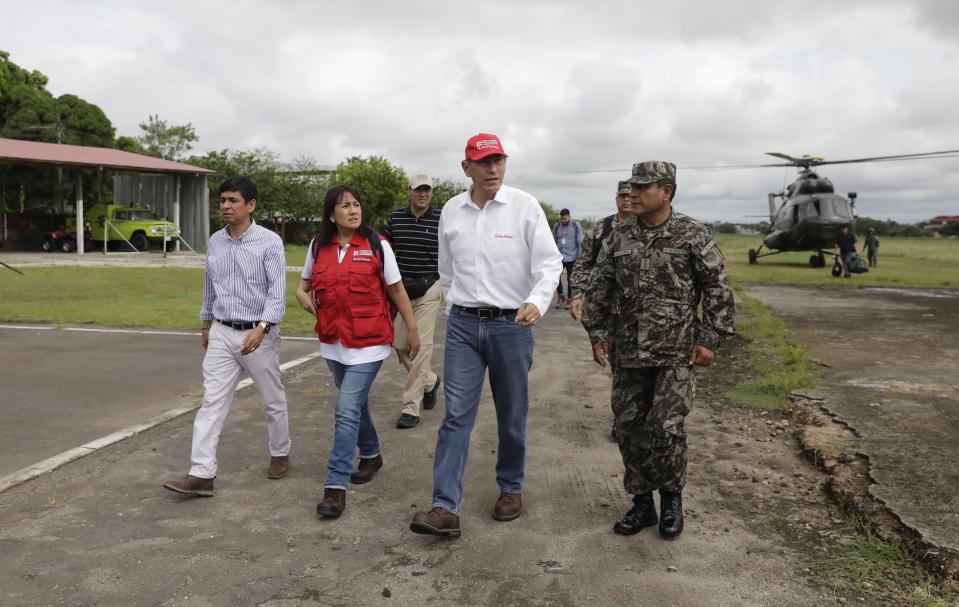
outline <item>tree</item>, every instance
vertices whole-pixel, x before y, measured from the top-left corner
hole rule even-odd
[[[408,180],[404,170],[393,165],[387,159],[377,156],[363,157],[352,157],[339,164],[334,172],[330,181],[331,185],[349,184],[357,189],[361,195],[364,214],[364,223],[377,229],[384,224],[391,211],[406,204],[408,200],[407,192]]]
[[[169,125],[166,120],[161,120],[158,115],[150,115],[147,122],[140,122],[139,127],[145,133],[136,139],[143,146],[147,154],[169,160],[178,160],[188,151],[192,148],[192,143],[199,141],[191,122],[184,125]]]
[[[65,94],[56,99],[56,125],[58,129],[58,142],[79,145],[102,147],[112,147],[114,143],[115,129],[109,119],[99,107],[71,94]]]
[[[549,204],[543,201],[539,201],[542,208],[546,216],[547,222],[550,227],[554,226],[559,220],[559,211],[557,210]]]
[[[55,98],[46,88],[49,79],[38,71],[28,71],[9,60],[9,54],[0,50],[0,136],[24,140],[105,147],[113,147],[115,128],[100,108],[71,93]],[[10,191],[17,191],[14,208],[49,208],[51,200],[55,203],[51,209],[57,214],[64,212],[65,173],[61,168],[56,169],[57,180],[51,179],[51,169],[25,166],[13,166],[0,169],[3,196],[0,205],[5,208],[11,206]],[[93,192],[94,175],[87,170],[84,180],[88,191]]]
[[[324,195],[328,187],[329,176],[311,158],[298,158],[288,165],[281,164],[276,153],[264,147],[248,151],[224,150],[210,152],[205,156],[192,158],[190,162],[215,171],[209,178],[211,199],[210,204],[211,226],[215,229],[221,225],[217,190],[220,183],[227,178],[241,175],[249,177],[257,186],[258,192],[257,205],[254,215],[257,222],[269,224],[289,242],[306,242],[317,230],[318,219],[322,213]]]
[[[449,199],[469,189],[469,186],[464,183],[448,179],[441,179],[434,182],[432,204],[437,208],[441,209]]]
[[[139,142],[137,138],[126,136],[120,136],[116,138],[115,147],[120,150],[123,151],[140,154],[146,154],[146,150]]]

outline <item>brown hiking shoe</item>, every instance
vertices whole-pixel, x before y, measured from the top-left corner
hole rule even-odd
[[[522,502],[520,493],[515,493],[501,492],[493,510],[493,518],[498,521],[510,521],[515,519],[521,514]]]
[[[459,537],[461,534],[459,517],[442,507],[434,507],[428,512],[420,512],[415,515],[410,525],[410,530],[414,533],[449,537]]]
[[[351,483],[358,484],[363,484],[369,482],[377,471],[383,467],[383,461],[381,455],[377,455],[371,458],[360,458],[357,470],[351,474],[350,479]]]
[[[214,478],[206,479],[190,475],[188,475],[181,480],[173,480],[165,482],[163,487],[174,492],[204,497],[212,497],[214,494]]]
[[[289,468],[289,456],[271,456],[270,463],[267,473],[267,479],[279,479],[284,477],[288,474]]]
[[[323,518],[337,518],[341,515],[345,508],[345,495],[346,491],[344,489],[330,488],[325,488],[323,499],[317,504],[317,515]]]

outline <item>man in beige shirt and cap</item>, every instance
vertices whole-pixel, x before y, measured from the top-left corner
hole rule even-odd
[[[401,429],[409,429],[418,425],[421,405],[424,410],[434,409],[441,379],[431,368],[434,329],[443,299],[443,291],[438,272],[438,244],[437,237],[440,212],[432,206],[432,179],[427,174],[417,174],[411,178],[408,189],[410,204],[393,212],[388,219],[384,233],[393,248],[404,284],[412,304],[413,312],[420,334],[421,346],[417,355],[411,360],[399,346],[397,350],[400,361],[409,372],[403,396],[403,407],[396,426]],[[397,317],[394,326],[396,344],[405,344],[407,332],[402,319]]]

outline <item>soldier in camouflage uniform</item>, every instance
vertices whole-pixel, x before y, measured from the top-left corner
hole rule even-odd
[[[623,221],[635,221],[631,211],[631,206],[629,197],[632,187],[629,182],[619,181],[616,198],[617,213],[609,216],[596,223],[590,231],[585,235],[580,254],[575,263],[570,278],[571,289],[570,314],[575,321],[580,319],[583,303],[583,293],[587,287],[603,242],[611,235],[614,227]],[[615,357],[615,345],[611,344],[609,360],[614,381],[617,374],[617,367]],[[607,319],[607,327],[615,326],[615,312],[611,311]],[[616,426],[614,421],[610,435],[616,441]]]
[[[582,310],[582,296],[587,286],[595,264],[603,240],[612,233],[612,228],[620,222],[632,218],[631,208],[629,197],[631,190],[631,184],[621,180],[618,184],[616,199],[617,213],[609,216],[598,222],[585,234],[580,253],[574,265],[570,278],[571,291],[570,300],[570,314],[574,320],[579,320]]]
[[[633,165],[631,202],[636,221],[618,225],[603,246],[585,296],[583,322],[592,342],[594,359],[604,367],[612,342],[619,373],[614,377],[612,401],[619,444],[625,467],[624,488],[633,495],[634,507],[613,526],[616,532],[628,536],[657,523],[662,538],[671,540],[683,533],[682,490],[686,482],[687,452],[685,418],[692,406],[695,392],[695,365],[711,365],[716,348],[734,332],[734,299],[724,269],[724,258],[705,225],[672,210],[671,203],[675,190],[675,164],[651,160]],[[660,491],[660,515],[657,520],[652,491]],[[610,328],[605,320],[615,311],[616,321]]]

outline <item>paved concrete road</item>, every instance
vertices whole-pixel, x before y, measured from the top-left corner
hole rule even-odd
[[[198,401],[202,394],[201,364],[203,352],[198,335],[128,332],[78,331],[46,328],[26,329],[5,325],[0,332],[0,477],[174,408]],[[298,358],[318,349],[315,340],[287,340],[282,344],[281,361]]]
[[[812,348],[815,357],[830,366],[826,374],[830,384],[825,389],[827,407],[862,436],[861,452],[869,457],[874,484],[872,494],[889,505],[902,520],[935,544],[959,551],[959,350],[959,291],[753,286],[747,293],[778,309],[798,341]]]
[[[411,534],[407,527],[413,512],[430,506],[432,456],[446,397],[412,430],[395,429],[405,375],[390,358],[374,383],[371,401],[386,464],[371,483],[349,487],[345,515],[334,522],[315,519],[332,435],[335,390],[321,360],[297,368],[286,378],[293,443],[291,476],[275,482],[266,479],[266,431],[255,392],[242,390],[226,423],[219,450],[220,470],[213,499],[186,498],[161,489],[162,481],[185,474],[193,419],[187,415],[104,449],[0,495],[0,605],[305,606],[309,605],[486,606],[677,605],[796,606],[833,605],[835,598],[813,585],[803,570],[842,525],[817,488],[816,471],[795,453],[793,441],[775,437],[760,412],[729,409],[702,393],[688,425],[691,439],[690,484],[686,491],[687,531],[675,542],[662,541],[652,529],[629,538],[612,534],[611,525],[628,507],[618,450],[609,440],[608,375],[590,360],[588,340],[579,325],[555,309],[536,330],[523,516],[509,523],[494,522],[490,515],[495,498],[496,426],[488,390],[473,434],[465,481],[462,539],[450,541]]]

